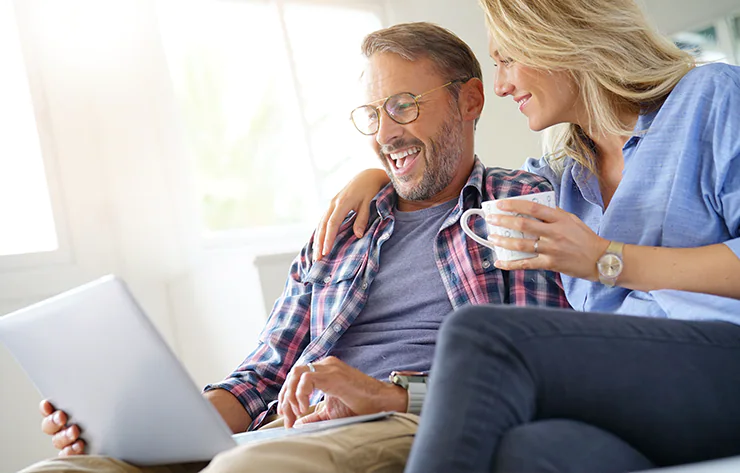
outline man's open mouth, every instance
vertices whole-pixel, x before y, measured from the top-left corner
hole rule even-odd
[[[387,155],[395,173],[402,173],[410,168],[413,163],[419,155],[421,148],[417,146],[414,146],[402,149]]]

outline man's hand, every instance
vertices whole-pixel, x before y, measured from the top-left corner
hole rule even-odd
[[[330,395],[326,395],[323,401],[316,405],[314,412],[296,419],[294,426],[333,419],[356,416],[358,414],[351,410],[349,407],[336,397]]]
[[[41,428],[45,434],[52,436],[52,443],[55,448],[59,450],[59,456],[67,456],[84,454],[85,442],[80,437],[81,432],[79,427],[73,424],[67,425],[69,419],[66,413],[60,410],[56,410],[52,404],[47,400],[43,400],[40,404],[40,410],[43,417]]]
[[[401,387],[379,381],[350,366],[334,357],[328,357],[312,364],[315,369],[313,373],[307,365],[293,366],[279,394],[278,413],[284,416],[286,429],[294,426],[296,420],[308,412],[310,395],[316,389],[324,392],[326,396],[325,400],[314,413],[304,418],[301,423],[374,413],[384,411],[405,411],[407,404],[407,392]]]

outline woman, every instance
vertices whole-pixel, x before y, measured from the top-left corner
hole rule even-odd
[[[559,195],[559,210],[524,202],[499,203],[499,208],[538,219],[499,215],[488,223],[538,235],[537,241],[488,237],[497,246],[539,254],[536,258],[496,264],[506,270],[543,268],[560,272],[570,304],[581,313],[484,305],[450,314],[440,333],[427,400],[407,472],[494,471],[570,471],[577,446],[564,446],[558,467],[537,464],[538,447],[558,439],[563,427],[556,419],[570,419],[610,432],[660,467],[740,454],[740,195],[740,68],[717,63],[696,67],[690,56],[653,31],[634,0],[479,0],[486,14],[492,58],[497,66],[495,94],[513,98],[535,132],[560,124],[563,133],[548,157],[528,160],[523,168],[549,178]],[[361,233],[368,203],[387,178],[377,171],[366,171],[344,189],[320,224],[317,237],[329,249],[337,223],[352,208],[360,210],[355,230]],[[508,453],[512,443],[528,441],[529,458],[520,463]]]

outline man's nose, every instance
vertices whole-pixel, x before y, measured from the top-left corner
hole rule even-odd
[[[381,145],[386,145],[392,143],[403,134],[403,126],[394,121],[387,113],[384,108],[381,107],[378,111],[379,115],[378,130],[375,136],[377,143]]]

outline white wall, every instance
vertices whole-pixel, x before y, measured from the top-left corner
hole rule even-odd
[[[665,34],[671,34],[688,29],[699,28],[711,22],[717,18],[730,13],[740,11],[740,0],[710,0],[706,1],[694,0],[642,0],[644,8],[659,30]]]
[[[64,253],[55,263],[17,269],[0,266],[0,314],[110,272],[121,274],[199,385],[222,378],[252,347],[265,316],[257,273],[251,265],[255,254],[298,249],[298,243],[288,243],[270,250],[236,243],[205,249],[198,237],[190,161],[182,145],[152,0],[13,0],[17,11],[47,158],[47,167],[65,216],[61,231]],[[527,129],[526,122],[511,100],[497,98],[492,89],[493,68],[488,57],[483,17],[475,0],[380,0],[388,5],[388,22],[428,20],[452,29],[469,43],[482,62],[488,100],[477,134],[478,153],[488,165],[518,167],[526,157],[540,154],[539,136]],[[53,454],[48,439],[39,433],[38,394],[4,349],[0,349],[0,471],[14,471],[31,462]],[[728,11],[740,9],[740,0],[645,0],[659,27],[666,33],[703,23]]]

